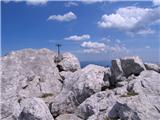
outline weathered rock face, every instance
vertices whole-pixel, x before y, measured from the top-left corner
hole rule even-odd
[[[160,63],[159,65],[157,64],[150,63],[146,63],[144,64],[147,70],[152,70],[157,72],[160,73]]]
[[[129,120],[140,120],[139,116],[138,116],[137,112],[136,112],[129,107],[128,108],[127,104],[124,104],[117,102],[116,103],[111,110],[108,115],[110,117],[108,118],[114,119]]]
[[[122,68],[126,77],[128,77],[133,74],[138,75],[144,70],[145,70],[145,67],[141,59],[137,56],[135,57],[129,57],[122,59],[121,58],[121,62]]]
[[[112,60],[112,65],[111,69],[112,77],[112,81],[111,82],[113,86],[117,81],[123,81],[124,79],[124,72],[123,72],[120,59],[114,59],[116,60]]]
[[[146,70],[146,69],[141,59],[137,56],[135,57],[128,57],[121,59],[112,60],[112,65],[111,69],[112,73],[112,80],[111,82],[114,86],[117,82],[121,81],[124,81],[128,79],[129,76],[134,75],[138,76],[142,71]]]
[[[87,119],[91,116],[94,115],[94,116],[98,116],[100,113],[100,111],[105,111],[110,108],[110,110],[116,101],[116,96],[113,95],[115,94],[111,91],[102,91],[104,92],[99,92],[93,95],[87,99],[81,104],[78,107],[78,108],[75,113],[81,118],[86,120]],[[104,115],[103,116],[104,118]]]
[[[144,94],[149,95],[154,95],[159,96],[160,94],[160,74],[156,73],[158,72],[152,71],[150,71],[146,70],[148,71],[143,71],[137,78],[132,81],[130,81],[128,85],[128,89],[132,90],[142,95]]]
[[[81,70],[77,71],[73,74],[67,74],[71,76],[67,76],[64,81],[64,85],[63,89],[59,95],[54,99],[52,104],[51,111],[54,116],[56,116],[60,114],[68,112],[69,113],[73,113],[76,107],[86,99],[93,94],[101,90],[104,85],[106,86],[106,85],[108,81],[108,87],[109,85],[108,77],[110,74],[110,70],[106,68],[99,66],[93,65],[89,65],[87,66]]]
[[[78,111],[76,112],[77,116],[81,117],[81,118],[89,120],[103,120],[108,118],[109,119],[118,119],[137,120],[141,120],[148,119],[146,120],[153,119],[159,119],[160,117],[158,110],[159,111],[158,107],[155,107],[153,103],[148,98],[150,97],[142,96],[136,96],[124,97],[111,95],[108,98],[109,94],[105,94],[105,97],[101,98],[101,97],[100,98],[97,96],[96,98],[96,95],[100,94],[99,96],[104,96],[104,92],[102,93],[97,93],[92,96],[85,101],[78,107]],[[157,101],[156,105],[160,104]],[[158,99],[157,97],[156,99]],[[154,98],[155,100],[155,97]],[[100,101],[97,101],[98,100]]]
[[[38,98],[26,98],[28,99],[23,99],[20,103],[22,111],[21,112],[18,119],[21,120],[54,120],[54,119],[51,114],[48,108],[44,102],[44,101]]]
[[[160,76],[157,72],[151,71],[143,71],[138,77],[122,87],[116,88],[115,89],[110,91],[109,90],[103,91],[105,92],[100,92],[93,95],[87,99],[81,104],[79,105],[77,110],[76,112],[77,116],[78,116],[84,119],[93,120],[103,120],[108,118],[113,119],[118,119],[137,120],[141,120],[148,119],[146,120],[153,119],[160,119],[160,113],[159,115],[160,105],[160,94],[159,89],[160,84],[159,80]],[[119,94],[116,93],[119,92]]]
[[[160,79],[159,66],[155,64],[145,64],[145,68],[142,60],[138,57],[131,57],[113,60],[111,69],[95,65],[89,65],[82,69],[80,69],[80,65],[78,59],[73,55],[69,53],[63,54],[63,59],[59,63],[55,63],[56,53],[46,49],[35,50],[31,49],[27,49],[19,51],[13,52],[1,58],[1,103],[1,120],[54,120],[54,118],[57,120],[107,120],[111,119],[132,120],[160,120]]]
[[[88,65],[88,66],[81,70],[80,74],[79,72],[79,77],[77,81],[74,85],[73,87],[73,91],[76,95],[77,101],[78,99],[78,103],[81,103],[87,98],[91,95],[99,91],[101,91],[102,87],[105,85],[109,87],[109,82],[108,77],[110,74],[110,73],[109,69],[99,66],[95,65]]]
[[[60,75],[62,79],[62,82],[65,82],[65,86],[66,84],[66,80],[70,79],[70,78],[73,74],[73,72],[69,71],[63,71],[59,73],[61,74]]]
[[[61,82],[58,80],[62,78],[60,78],[58,70],[54,62],[54,57],[55,53],[50,51],[46,49],[34,50],[30,49],[14,52],[2,58],[2,86],[6,86],[2,88],[2,92],[6,95],[2,95],[2,97],[10,97],[5,94],[9,94],[9,90],[11,90],[13,95],[19,95],[19,97],[30,97],[35,96],[39,97],[44,95],[42,94],[48,94],[52,93],[53,95],[57,95],[60,91],[62,86]],[[13,91],[17,92],[19,93],[14,94]],[[11,88],[14,87],[14,90]],[[13,82],[13,83],[10,82],[14,81]],[[9,89],[7,88],[10,87]]]
[[[70,71],[74,72],[79,69],[80,69],[80,65],[79,61],[75,56],[70,53],[65,53],[61,56],[63,56],[63,58],[58,64],[59,70],[62,71]]]
[[[51,102],[49,98],[54,97],[58,94],[59,94],[62,88],[62,83],[58,80],[61,79],[60,75],[55,63],[54,64],[54,59],[55,53],[47,49],[34,50],[32,49],[25,49],[19,51],[13,52],[8,55],[1,58],[2,67],[1,88],[2,93],[1,96],[3,106],[7,106],[8,109],[10,109],[10,114],[3,116],[3,118],[8,117],[14,112],[12,103],[17,100],[29,97],[38,97],[42,98],[47,102],[45,103],[49,103]]]
[[[77,115],[72,114],[63,114],[59,116],[55,119],[58,120],[83,120],[79,118],[76,116]]]

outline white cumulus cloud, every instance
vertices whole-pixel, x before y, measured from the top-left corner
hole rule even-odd
[[[68,22],[72,20],[77,19],[77,17],[73,12],[69,12],[63,15],[52,15],[48,17],[48,20],[54,20],[62,22]]]
[[[129,6],[129,7],[120,8],[115,12],[117,13],[108,14],[110,15],[105,14],[102,16],[100,21],[98,21],[98,26],[102,28],[116,28],[120,30],[128,30],[136,32],[134,31],[136,30],[145,29],[150,25],[151,25],[157,21],[160,20],[160,8],[141,8],[133,6]]]
[[[81,47],[85,48],[84,51],[86,53],[99,53],[105,51],[106,45],[103,43],[97,42],[93,42],[89,41],[87,42],[83,42],[81,45]]]
[[[86,40],[90,39],[90,35],[86,34],[79,36],[78,35],[74,35],[69,37],[64,38],[65,40],[69,40],[76,41]]]

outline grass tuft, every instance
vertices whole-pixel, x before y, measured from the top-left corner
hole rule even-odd
[[[54,95],[51,93],[44,93],[41,97],[42,98],[44,98],[49,97]]]
[[[111,120],[111,119],[107,117],[103,120]]]
[[[115,120],[117,119],[112,119],[107,116],[107,117],[104,118],[104,120]]]
[[[138,93],[134,91],[130,91],[126,94],[128,95],[121,95],[121,97],[129,97],[138,95]]]

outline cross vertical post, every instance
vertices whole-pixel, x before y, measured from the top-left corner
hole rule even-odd
[[[58,49],[58,56],[60,56],[60,47],[63,45],[59,44],[56,44],[56,45]]]

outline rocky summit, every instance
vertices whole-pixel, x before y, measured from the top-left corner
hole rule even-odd
[[[112,67],[104,67],[91,64],[83,68],[80,67],[79,61],[72,53],[62,53],[60,61],[56,62],[57,53],[47,49],[41,49],[37,50],[33,49],[23,49],[25,50],[14,51],[1,58],[1,120],[160,120],[160,65],[151,63],[144,63],[140,57],[136,56],[123,58],[112,60]]]

